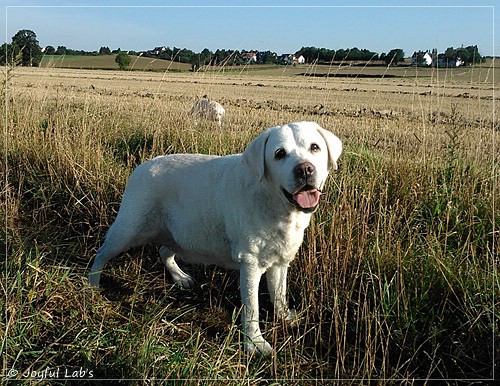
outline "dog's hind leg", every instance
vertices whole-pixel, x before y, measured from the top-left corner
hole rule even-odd
[[[99,287],[101,274],[105,266],[111,259],[135,246],[143,245],[154,239],[155,234],[144,220],[144,216],[124,216],[120,211],[115,221],[107,232],[104,243],[98,251],[91,269],[89,276],[89,282],[92,287]]]
[[[171,275],[174,281],[177,285],[185,288],[189,288],[193,286],[194,282],[191,276],[186,273],[180,268],[175,260],[175,254],[165,246],[161,246],[159,250],[160,256],[163,263],[167,268]]]
[[[98,288],[102,271],[103,271],[104,267],[111,259],[130,248],[132,243],[128,239],[126,236],[121,234],[121,229],[120,222],[118,219],[110,228],[107,233],[105,241],[98,251],[91,269],[89,276],[89,284],[93,287]]]
[[[124,251],[120,250],[114,250],[108,247],[106,241],[101,247],[98,252],[96,256],[89,275],[89,284],[93,287],[98,289],[100,281],[101,274],[107,262],[117,255]]]

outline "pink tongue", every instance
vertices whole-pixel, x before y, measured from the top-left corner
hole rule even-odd
[[[300,207],[305,209],[310,208],[312,208],[318,205],[321,193],[318,190],[314,189],[313,190],[303,191],[297,193],[293,195],[293,198]]]

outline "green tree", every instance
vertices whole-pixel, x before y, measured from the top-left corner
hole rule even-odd
[[[444,55],[444,56],[447,61],[454,60],[456,57],[456,52],[454,48],[452,47],[448,47],[445,52]]]
[[[55,55],[66,55],[67,53],[67,48],[64,46],[58,46],[57,50],[55,51]]]
[[[54,55],[56,50],[55,49],[53,46],[49,45],[46,48],[45,46],[44,54],[47,55]]]
[[[117,55],[115,59],[115,62],[118,63],[120,70],[126,70],[126,69],[130,64],[131,60],[129,55],[125,52],[124,51],[120,51]]]
[[[269,51],[259,52],[258,55],[258,59],[259,63],[266,64],[271,64],[276,60],[277,56],[277,54],[268,50]]]
[[[100,47],[99,51],[99,55],[111,55],[111,51],[109,47]]]
[[[456,49],[452,47],[447,48],[444,54],[444,57],[447,63],[448,62],[454,61],[459,59],[463,61],[465,65],[469,65],[474,64],[481,63],[482,57],[478,50],[477,45],[472,46],[468,46],[465,48],[463,47]]]
[[[463,60],[465,64],[471,64],[473,60],[473,57],[472,59],[470,53],[467,49],[463,48],[460,48],[456,50],[456,55],[457,59]]]
[[[434,65],[437,65],[438,61],[438,52],[436,48],[433,48],[431,54],[432,60]]]
[[[37,39],[36,35],[33,31],[29,30],[19,30],[12,38],[12,45],[17,47],[22,53],[22,57],[21,66],[33,66],[38,67],[41,61],[42,55],[41,48]]]
[[[20,52],[18,47],[11,44],[9,44],[5,43],[0,46],[0,65],[3,66],[14,66],[18,64],[19,61],[20,63],[21,57]]]
[[[200,61],[200,65],[205,65],[209,63],[213,55],[211,51],[206,48],[199,54]]]
[[[468,57],[468,61],[466,61],[466,64],[474,64],[481,63],[482,61],[482,57],[479,52],[478,49],[477,45],[473,45],[475,46],[468,46],[464,49],[469,53]]]
[[[391,65],[392,64],[396,65],[399,63],[404,61],[404,51],[401,49],[393,49],[387,53],[384,60],[387,65]]]

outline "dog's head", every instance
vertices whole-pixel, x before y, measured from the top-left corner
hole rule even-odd
[[[320,196],[330,169],[337,170],[337,161],[342,151],[342,143],[335,135],[313,122],[299,122],[282,126],[278,126],[268,129],[251,142],[243,154],[243,159],[260,181],[267,184],[272,191],[294,208],[305,213],[312,213],[318,205]]]

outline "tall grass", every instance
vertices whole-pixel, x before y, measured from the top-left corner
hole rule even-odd
[[[100,84],[97,78],[56,83],[40,69],[36,81],[26,81],[23,73],[11,75],[5,93],[7,132],[2,144],[3,210],[6,214],[4,237],[7,254],[2,284],[6,299],[0,305],[4,317],[3,371],[15,379],[42,378],[49,371],[86,371],[84,379],[169,379],[172,384],[211,384],[208,379],[218,379],[220,384],[271,384],[265,379],[288,379],[289,384],[318,384],[329,379],[393,381],[419,379],[491,379],[495,346],[498,341],[498,278],[495,271],[494,248],[498,238],[498,214],[493,211],[499,194],[491,168],[498,153],[488,138],[499,139],[488,113],[474,111],[476,100],[458,101],[438,95],[439,101],[409,94],[395,107],[394,96],[333,87],[328,90],[287,79],[264,78],[257,91],[244,85],[245,79],[217,78],[217,83],[191,75],[171,82],[151,95],[143,92],[143,84],[133,78]],[[339,172],[331,177],[323,200],[290,273],[290,303],[299,311],[300,325],[294,329],[274,320],[265,290],[262,286],[263,330],[277,352],[269,359],[247,357],[241,350],[238,322],[240,305],[237,273],[210,267],[186,267],[198,284],[190,291],[175,288],[152,246],[133,250],[110,263],[103,278],[103,293],[93,291],[85,284],[89,265],[115,216],[128,175],[141,162],[159,154],[181,152],[224,154],[238,152],[265,127],[303,119],[315,120],[341,137],[345,145]],[[227,118],[221,130],[185,115],[193,96],[207,88],[226,104]],[[298,88],[308,95],[307,102],[291,94]],[[379,113],[384,104],[393,113]],[[435,115],[437,101],[442,109]]]

